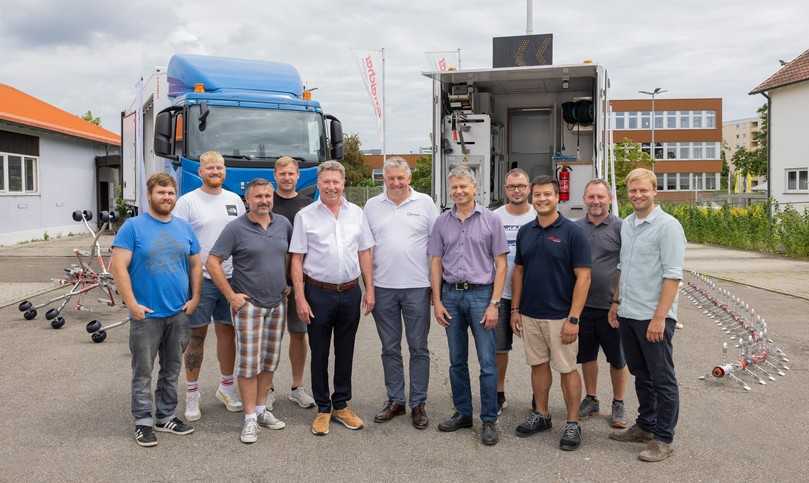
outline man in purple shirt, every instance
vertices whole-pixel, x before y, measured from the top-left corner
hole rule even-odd
[[[476,182],[474,173],[465,166],[457,166],[450,171],[447,181],[455,207],[441,215],[436,221],[428,244],[428,254],[431,259],[431,283],[435,318],[447,332],[450,360],[450,378],[455,413],[447,420],[439,424],[438,429],[444,432],[473,427],[471,391],[468,363],[468,330],[473,332],[480,369],[481,417],[482,422],[481,443],[492,446],[499,441],[496,427],[497,413],[497,378],[495,328],[498,320],[498,311],[507,268],[506,256],[509,252],[502,223],[493,212],[475,203]]]

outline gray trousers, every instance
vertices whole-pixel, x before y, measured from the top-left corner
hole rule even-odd
[[[189,339],[189,320],[185,313],[181,312],[166,318],[149,318],[139,321],[131,321],[129,344],[132,357],[131,408],[136,425],[152,426],[155,421],[162,424],[174,418],[178,399],[177,392],[178,379],[182,364],[182,357]],[[152,376],[155,358],[159,354],[160,367],[153,402],[152,391]]]
[[[429,379],[430,360],[428,346],[428,337],[430,321],[430,288],[391,289],[375,287],[375,303],[373,314],[382,346],[382,360],[388,400],[405,405],[405,387],[403,362],[401,353],[402,325],[403,320],[410,356],[409,368],[410,376],[410,408],[415,407],[426,402]]]

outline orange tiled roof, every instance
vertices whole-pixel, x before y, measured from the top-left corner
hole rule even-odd
[[[776,72],[752,90],[749,94],[755,94],[803,81],[809,80],[809,50],[806,50],[797,57],[783,66]]]
[[[94,124],[5,84],[0,83],[0,119],[19,124],[43,129],[81,138],[114,145],[121,145],[121,140],[119,135]]]

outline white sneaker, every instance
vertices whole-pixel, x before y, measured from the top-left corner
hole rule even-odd
[[[197,390],[193,392],[188,392],[186,395],[186,403],[185,416],[186,420],[191,421],[198,421],[201,417],[201,412],[199,406],[200,394]]]
[[[257,440],[257,435],[260,430],[257,420],[245,420],[241,431],[240,438],[241,442],[248,444],[255,443]]]
[[[301,386],[293,390],[288,394],[288,399],[296,403],[303,408],[310,408],[315,406],[315,400],[308,394],[305,391]]]
[[[286,424],[282,421],[278,419],[273,415],[271,411],[266,410],[257,416],[258,423],[260,426],[275,430],[279,430],[285,428]]]
[[[675,326],[676,329],[683,329],[684,327],[683,323],[677,322]]]
[[[242,401],[239,399],[238,394],[223,390],[221,386],[217,389],[216,398],[223,403],[228,411],[233,412],[238,412],[242,411],[243,407]]]
[[[272,411],[274,408],[275,398],[274,389],[270,389],[267,396],[265,404],[267,412],[268,411]]]

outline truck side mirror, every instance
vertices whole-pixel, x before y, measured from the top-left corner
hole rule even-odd
[[[330,139],[331,159],[338,160],[343,160],[343,134],[341,122],[335,117],[327,114],[326,119],[330,119]]]
[[[154,139],[154,151],[157,156],[173,159],[178,158],[174,152],[175,117],[180,108],[173,106],[158,113],[155,120]]]

